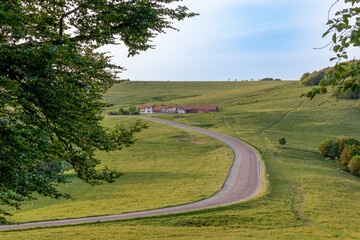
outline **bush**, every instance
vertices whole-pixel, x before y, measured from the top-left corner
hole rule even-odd
[[[275,79],[271,78],[267,77],[267,78],[260,79],[259,81],[272,81]]]
[[[110,115],[119,115],[119,113],[111,111],[107,114]]]
[[[345,99],[351,99],[349,100],[359,99],[360,97],[360,89],[353,92],[351,89],[348,89],[348,90],[344,92],[342,90],[338,91],[340,90],[334,90],[337,91],[336,97],[338,98]]]
[[[338,161],[339,164],[345,167],[345,170],[348,170],[348,165],[351,159],[355,156],[359,154],[360,154],[359,149],[360,148],[356,145],[354,144],[350,146],[345,146],[345,147],[342,152]]]
[[[316,71],[314,72],[301,81],[301,84],[304,86],[315,86],[319,85],[320,81],[325,78],[326,74],[325,71],[321,71],[319,72]]]
[[[129,113],[126,109],[125,111],[123,107],[120,107],[119,111],[118,111],[120,115],[129,115]]]
[[[309,72],[305,73],[304,73],[300,79],[300,82],[304,81],[310,74]]]
[[[321,143],[318,147],[318,149],[323,156],[328,157],[335,159],[337,156],[338,158],[338,147],[337,143],[334,140],[328,139],[327,140]]]
[[[351,174],[359,176],[357,175],[359,175],[360,167],[360,155],[355,155],[349,162],[348,166],[347,166]]]
[[[342,153],[342,152],[345,148],[346,146],[350,146],[354,145],[354,144],[358,146],[360,145],[358,140],[351,138],[339,138],[336,142],[336,143],[338,147],[338,151],[337,156],[340,157]]]

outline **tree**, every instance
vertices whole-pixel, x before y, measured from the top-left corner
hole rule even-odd
[[[128,115],[129,113],[126,109],[125,111],[123,107],[120,107],[119,112],[119,114],[124,115]]]
[[[318,150],[320,151],[323,156],[328,157],[335,159],[337,156],[338,158],[338,145],[335,141],[331,139],[327,139],[327,140],[323,142],[318,146]]]
[[[285,138],[281,138],[280,137],[279,142],[281,146],[281,147],[286,144],[286,139]]]
[[[301,82],[311,74],[309,72],[305,72],[307,73],[304,73],[300,79],[300,83]]]
[[[0,177],[0,221],[5,222],[5,216],[9,214],[1,206],[8,205],[18,207],[20,202],[32,198],[33,193],[56,198],[70,196],[57,190],[57,185],[66,181],[58,171],[52,171],[44,163],[65,161],[71,165],[78,177],[90,184],[98,184],[103,180],[111,182],[121,174],[106,169],[99,171],[97,167],[100,162],[94,155],[95,150],[111,151],[130,146],[134,141],[134,134],[140,131],[145,125],[137,121],[130,127],[117,126],[112,130],[101,127],[102,112],[108,105],[102,101],[102,95],[118,80],[117,73],[121,72],[122,68],[110,63],[111,58],[100,51],[99,47],[108,44],[124,44],[128,49],[128,55],[132,56],[154,47],[150,41],[160,33],[164,33],[166,29],[174,29],[172,22],[194,16],[185,6],[174,7],[175,0],[106,0],[102,1],[86,0],[66,0],[56,1],[34,0],[5,0],[0,3]]]
[[[349,138],[338,138],[336,142],[336,143],[338,147],[338,155],[336,156],[339,156],[339,158],[346,146],[350,146],[354,145],[359,146],[360,144],[358,140],[357,139]]]
[[[344,2],[350,4],[349,8],[341,9],[337,10],[334,18],[328,20],[327,24],[329,28],[323,35],[324,37],[330,34],[332,39],[328,46],[330,45],[332,50],[336,56],[330,59],[331,61],[338,60],[333,70],[329,71],[329,74],[324,76],[325,78],[321,80],[319,86],[315,87],[309,92],[302,95],[312,99],[317,95],[328,93],[328,87],[333,87],[337,86],[338,91],[346,92],[348,90],[355,91],[360,89],[360,61],[356,60],[345,62],[341,62],[348,59],[347,49],[352,46],[355,47],[360,47],[360,24],[359,20],[360,14],[360,5],[359,0],[344,0]],[[336,7],[340,0],[337,0],[330,9],[329,14],[332,9]],[[336,95],[336,90],[334,94]]]
[[[134,114],[137,112],[136,109],[137,111],[136,106],[130,106],[128,109],[129,114],[133,115]]]
[[[344,166],[345,170],[347,170],[347,167],[350,161],[353,157],[359,153],[359,147],[354,144],[350,146],[345,146],[341,154],[339,160],[338,158],[338,163],[343,166]]]
[[[351,159],[347,167],[348,167],[349,170],[351,174],[355,175],[359,175],[358,174],[360,170],[360,156],[358,155],[357,155],[352,158]]]

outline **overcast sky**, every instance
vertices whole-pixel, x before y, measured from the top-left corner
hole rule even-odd
[[[157,46],[155,50],[150,50],[128,59],[126,49],[120,46],[109,46],[103,49],[111,52],[114,57],[113,62],[127,69],[120,77],[133,80],[188,81],[207,81],[248,80],[269,77],[287,80],[298,80],[304,72],[311,72],[329,66],[334,63],[328,61],[334,54],[327,48],[320,50],[314,50],[314,48],[325,46],[331,38],[322,39],[322,35],[326,30],[327,15],[329,8],[336,0],[186,0],[181,3],[200,15],[175,24],[179,28],[180,32],[168,30],[167,34],[158,36],[154,42]],[[360,52],[353,50],[353,55]]]

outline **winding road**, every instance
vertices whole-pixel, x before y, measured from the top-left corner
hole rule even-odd
[[[4,225],[0,226],[0,230],[23,229],[28,228],[54,226],[105,221],[109,221],[150,216],[169,214],[222,206],[239,202],[246,200],[254,196],[258,193],[261,186],[261,178],[262,164],[256,152],[249,146],[231,137],[215,132],[185,125],[165,120],[148,117],[141,117],[141,118],[170,125],[179,128],[195,131],[215,138],[227,144],[234,151],[234,161],[228,176],[224,184],[219,192],[211,197],[197,202],[183,205],[159,209],[113,215],[80,218],[48,221],[21,224],[17,225]]]

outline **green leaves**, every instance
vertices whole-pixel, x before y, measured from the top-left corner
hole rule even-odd
[[[172,21],[196,16],[183,6],[171,7],[176,0],[124,1],[120,0],[88,1],[68,0],[54,1],[32,0],[28,1],[14,0],[0,3],[0,182],[0,206],[8,205],[18,207],[20,202],[31,198],[34,193],[57,198],[62,197],[69,198],[67,194],[58,192],[57,185],[65,182],[62,173],[67,165],[74,169],[78,177],[91,184],[98,184],[102,181],[112,182],[122,174],[106,169],[100,171],[96,168],[100,163],[93,153],[97,150],[111,151],[130,146],[135,142],[135,134],[147,126],[137,121],[131,127],[117,126],[113,131],[101,127],[102,111],[110,105],[103,102],[102,96],[113,84],[119,80],[117,76],[123,69],[110,63],[111,58],[97,50],[100,46],[120,41],[128,47],[129,55],[133,55],[153,47],[150,41],[160,33],[164,33],[166,29],[174,29]],[[0,215],[8,215],[6,211],[0,207]],[[0,221],[6,220],[0,216]]]
[[[341,62],[348,59],[347,49],[353,46],[355,47],[360,46],[360,12],[359,1],[355,0],[343,0],[352,4],[352,7],[338,10],[335,14],[335,17],[326,23],[329,27],[327,31],[323,35],[325,38],[328,34],[332,34],[331,42],[329,44],[332,50],[335,54],[335,57],[330,58],[330,61],[338,60],[335,66],[320,83],[318,87],[313,88],[309,93],[301,95],[311,99],[320,94],[324,94],[328,93],[328,87],[336,87],[336,89],[342,89],[344,92],[348,90],[355,91],[359,89],[360,75],[360,62],[356,60],[345,62]]]

